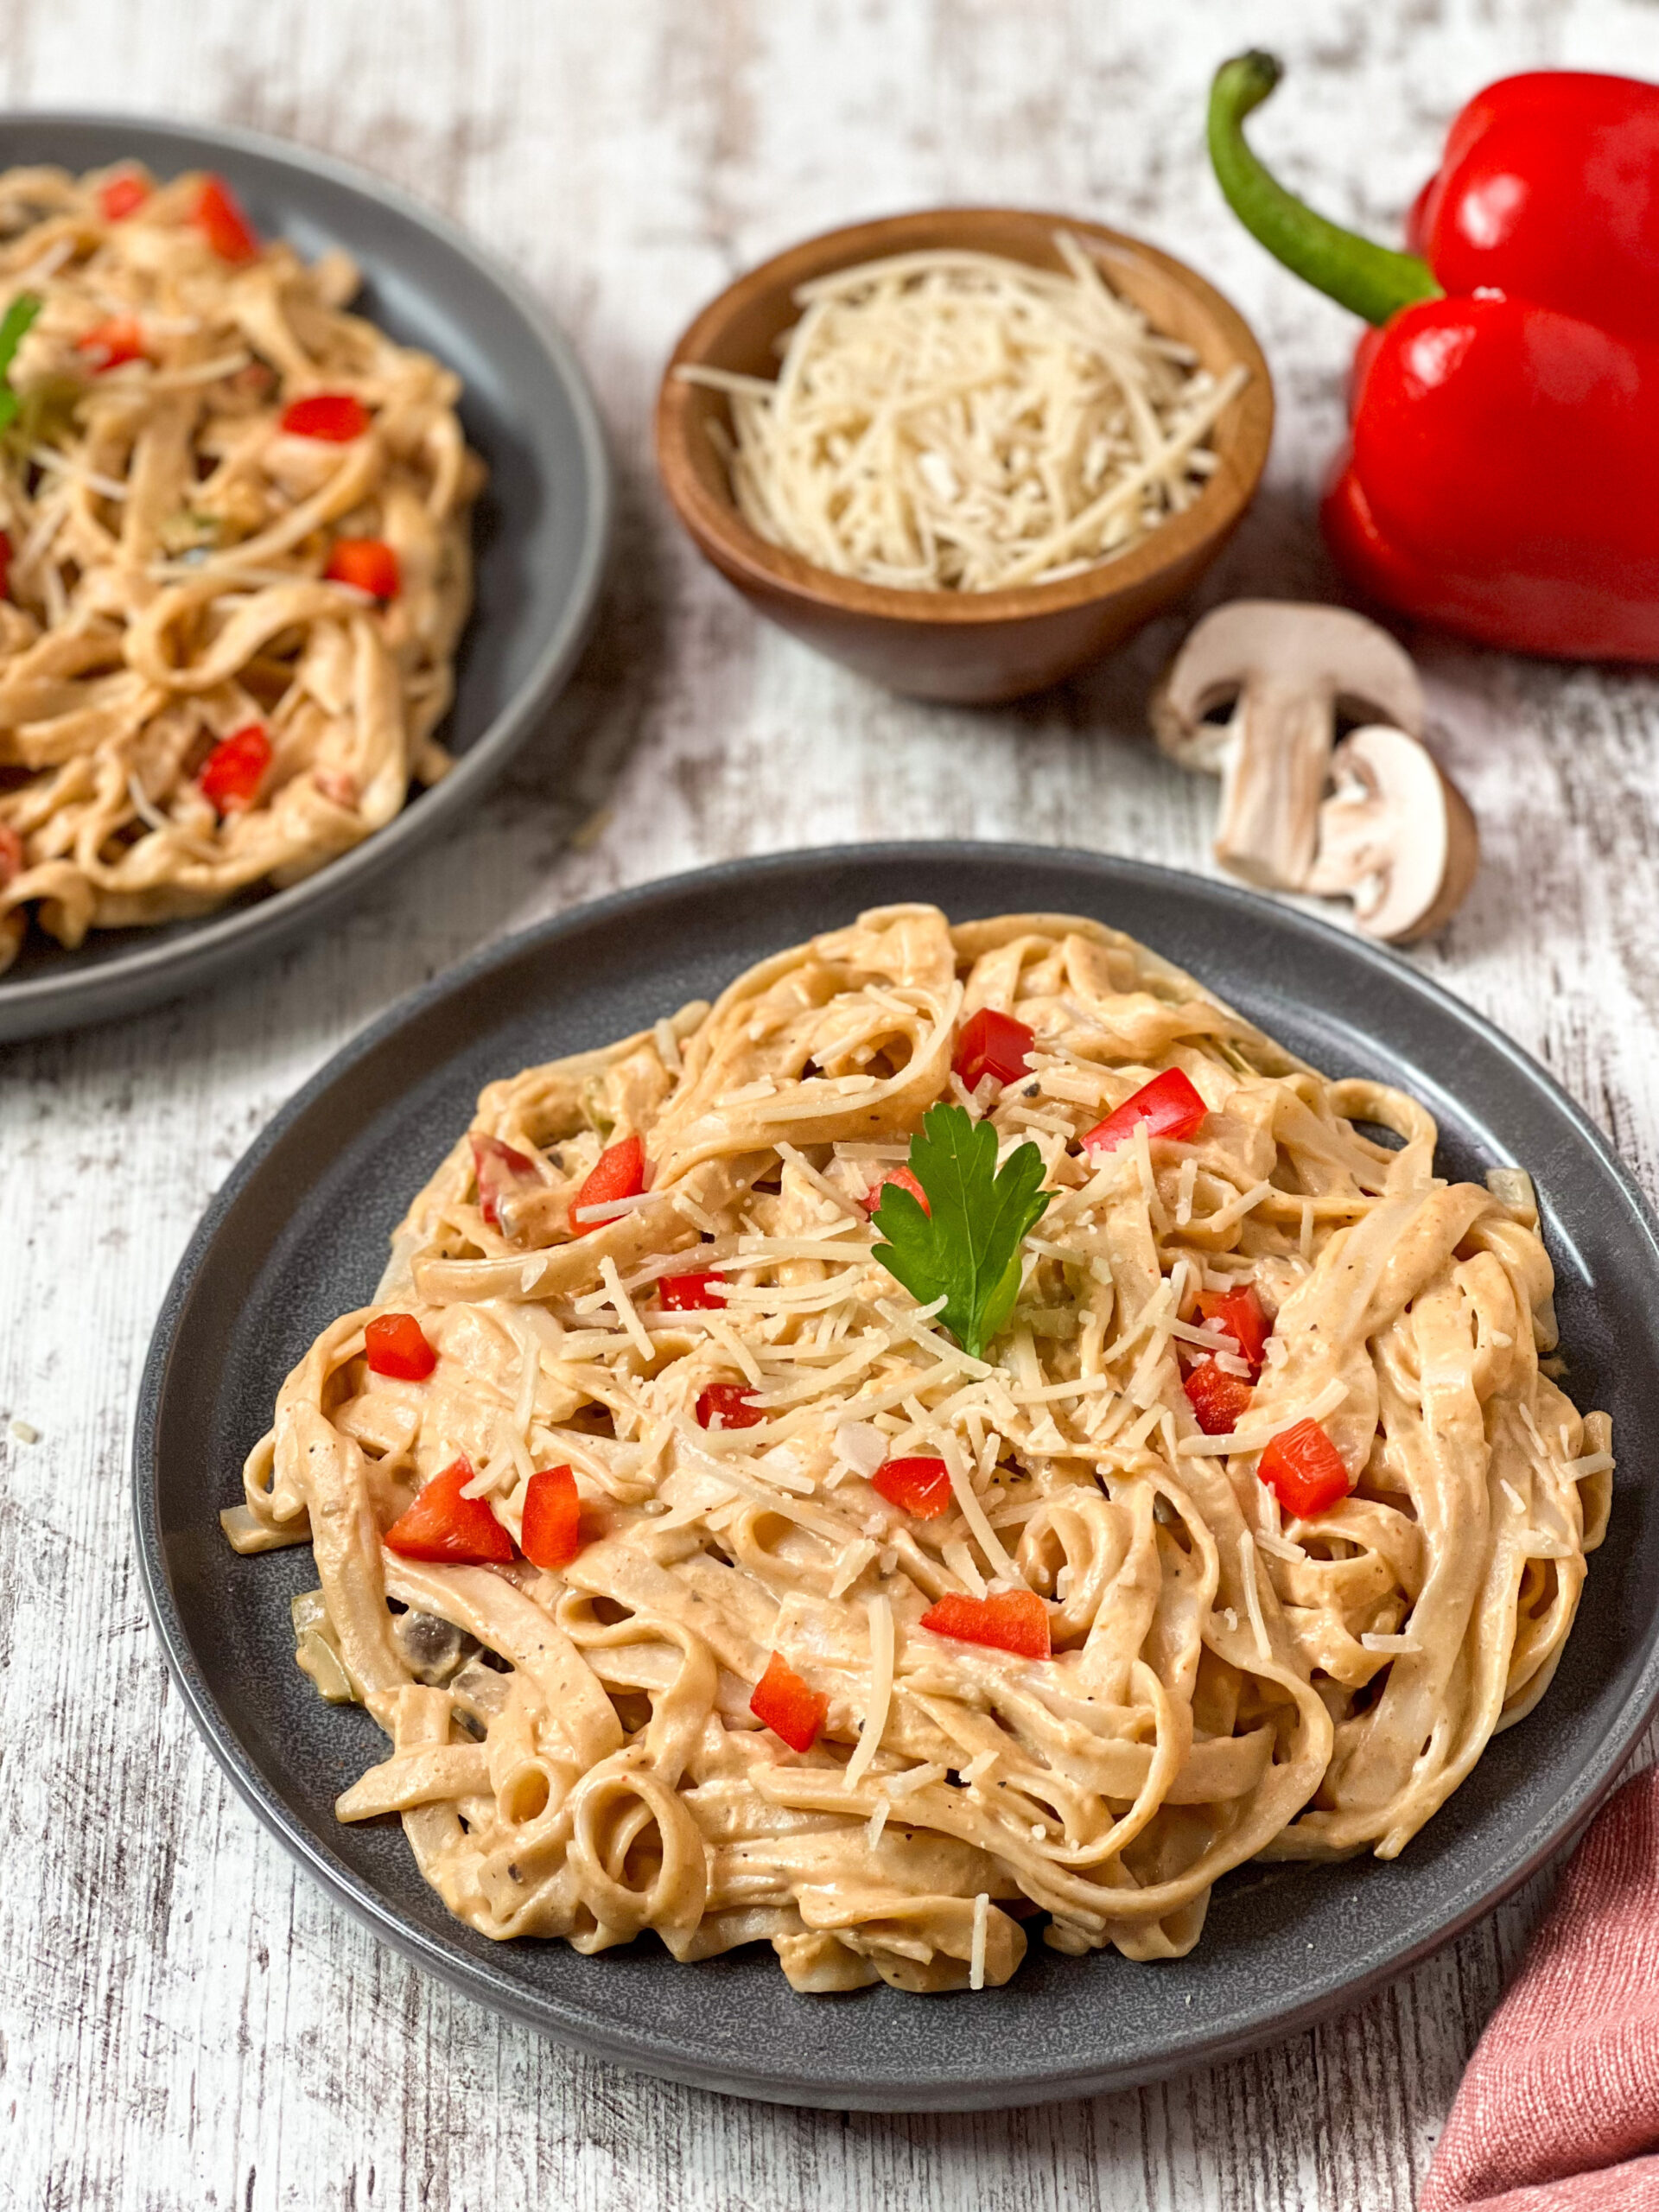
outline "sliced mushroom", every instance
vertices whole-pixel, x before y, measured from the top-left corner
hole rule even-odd
[[[1401,729],[1378,725],[1355,729],[1336,748],[1331,766],[1336,788],[1319,809],[1317,855],[1303,887],[1313,893],[1351,895],[1358,926],[1369,935],[1394,943],[1429,936],[1445,922],[1467,893],[1478,866],[1478,836],[1474,817],[1461,793],[1441,772],[1426,747]]]
[[[1150,716],[1160,746],[1180,765],[1221,774],[1224,786],[1214,854],[1223,867],[1255,884],[1281,888],[1303,888],[1314,861],[1320,804],[1326,790],[1339,710],[1370,721],[1385,720],[1415,735],[1421,731],[1424,702],[1415,668],[1402,647],[1376,624],[1344,608],[1290,602],[1236,601],[1216,609],[1198,621],[1181,646],[1152,698]],[[1224,724],[1205,719],[1227,704],[1233,710]]]
[[[442,1617],[410,1610],[394,1618],[391,1632],[404,1660],[416,1681],[431,1687],[443,1687],[480,1647],[476,1639]]]

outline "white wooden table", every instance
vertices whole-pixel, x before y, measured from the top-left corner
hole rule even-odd
[[[687,551],[655,491],[647,426],[658,363],[690,311],[747,263],[828,224],[941,200],[1019,201],[1093,214],[1190,256],[1255,321],[1278,378],[1281,427],[1267,488],[1209,594],[1319,595],[1333,588],[1310,518],[1319,470],[1337,436],[1350,322],[1274,267],[1226,215],[1200,153],[1205,86],[1214,63],[1246,37],[1276,47],[1291,66],[1257,136],[1287,175],[1337,214],[1388,235],[1465,94],[1513,67],[1543,62],[1659,73],[1659,13],[1638,0],[1453,0],[1427,9],[984,0],[10,0],[0,55],[6,105],[170,111],[262,127],[364,163],[446,209],[519,267],[572,334],[595,380],[622,477],[622,546],[605,622],[555,733],[441,851],[276,967],[154,1017],[10,1052],[0,1069],[0,2202],[33,2208],[580,2208],[580,2212],[853,2212],[891,2206],[1057,2212],[1131,2206],[1403,2209],[1413,2203],[1463,2063],[1541,1902],[1539,1885],[1358,2012],[1246,2061],[1094,2104],[950,2119],[840,2118],[731,2102],[601,2069],[474,2009],[374,1944],[294,1870],[221,1782],[170,1693],[130,1562],[125,1454],[137,1374],[167,1278],[210,1192],[292,1088],[371,1015],[481,942],[618,886],[752,850],[916,832],[1077,842],[1205,870],[1213,788],[1162,765],[1144,736],[1143,699],[1173,625],[1061,695],[994,714],[921,709],[870,689],[757,623]],[[1439,740],[1482,817],[1486,866],[1469,907],[1421,963],[1542,1057],[1607,1128],[1651,1192],[1659,1183],[1659,948],[1653,790],[1659,694],[1649,676],[1544,668],[1424,643]],[[32,1446],[4,1437],[9,1416],[41,1430]]]

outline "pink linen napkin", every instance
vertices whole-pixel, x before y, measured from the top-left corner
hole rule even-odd
[[[1471,2057],[1421,2199],[1425,2212],[1659,2212],[1659,1767],[1630,1780],[1601,1813],[1570,1863],[1549,1914]]]

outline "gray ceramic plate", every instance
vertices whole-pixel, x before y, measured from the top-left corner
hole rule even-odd
[[[308,259],[336,243],[356,257],[366,281],[356,306],[399,340],[424,347],[461,374],[466,388],[460,410],[469,440],[490,466],[490,483],[475,514],[476,597],[458,662],[455,706],[440,734],[458,756],[455,770],[374,836],[304,882],[277,893],[253,893],[208,918],[142,931],[96,931],[72,955],[33,930],[19,960],[0,980],[0,1040],[123,1015],[245,967],[315,924],[472,804],[536,728],[574,667],[594,613],[608,541],[612,501],[608,464],[593,400],[571,352],[525,289],[454,226],[371,177],[319,155],[240,131],[100,115],[41,113],[0,116],[0,166],[49,162],[78,170],[131,156],[162,176],[200,167],[225,174],[263,233],[286,236]]]
[[[1015,847],[914,844],[800,854],[736,863],[595,904],[490,950],[388,1014],[320,1073],[267,1129],[215,1199],[170,1288],[143,1380],[135,1436],[136,1524],[150,1602],[177,1681],[213,1752],[258,1815],[334,1895],[404,1953],[478,1999],[608,2057],[696,2083],[784,2101],[887,2109],[998,2106],[1124,2087],[1286,2034],[1395,1974],[1489,1909],[1575,1830],[1605,1790],[1659,1696],[1659,1493],[1643,1443],[1659,1357],[1659,1247],[1643,1203],[1598,1131],[1534,1062],[1400,960],[1250,894],[1126,861]],[[591,1959],[550,1942],[495,1945],[452,1921],[417,1875],[397,1825],[340,1827],[330,1801],[379,1754],[380,1734],[363,1712],[323,1707],[292,1663],[288,1599],[315,1581],[308,1549],[241,1560],[221,1541],[216,1510],[239,1498],[238,1463],[264,1427],[280,1381],[325,1322],[372,1294],[390,1228],[494,1075],[608,1040],[726,982],[751,961],[878,903],[931,899],[957,918],[1039,908],[1089,914],[1143,936],[1318,1065],[1407,1084],[1440,1116],[1444,1172],[1460,1177],[1516,1159],[1538,1177],[1576,1395],[1611,1410],[1624,1447],[1611,1529],[1559,1675],[1536,1713],[1494,1741],[1471,1777],[1398,1860],[1237,1873],[1219,1885],[1198,1950],[1175,1964],[1058,1957],[1037,1941],[1012,1984],[984,1996],[917,1999],[881,1989],[836,1999],[795,1996],[765,1947],[683,1967],[650,1941]]]

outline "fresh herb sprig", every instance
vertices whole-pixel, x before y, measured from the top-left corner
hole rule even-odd
[[[20,293],[11,302],[0,321],[0,431],[10,426],[18,415],[22,402],[9,381],[10,370],[22,340],[45,304],[40,295]]]
[[[939,1317],[966,1352],[978,1359],[1005,1325],[1019,1294],[1022,1240],[1045,1212],[1052,1194],[1040,1190],[1045,1168],[1036,1145],[1024,1141],[997,1170],[998,1134],[988,1120],[976,1122],[958,1105],[938,1104],[927,1109],[921,1133],[912,1139],[908,1166],[927,1196],[928,1209],[897,1182],[886,1185],[873,1221],[882,1239],[873,1255],[922,1304],[945,1298]]]

